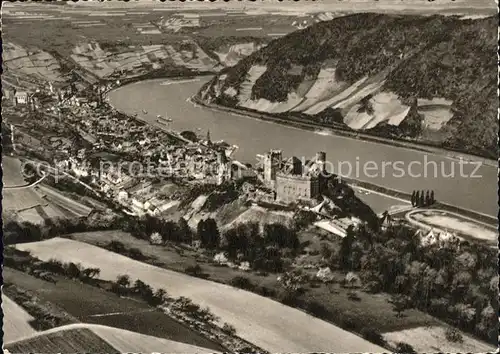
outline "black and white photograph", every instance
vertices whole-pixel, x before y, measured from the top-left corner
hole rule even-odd
[[[251,0],[205,1],[106,0],[101,1],[2,1],[1,141],[3,253],[2,281],[3,353],[167,353],[171,354],[248,353],[497,353],[499,337],[498,207],[498,4],[496,0]]]

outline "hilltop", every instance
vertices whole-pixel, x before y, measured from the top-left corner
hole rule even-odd
[[[237,65],[224,69],[200,91],[199,96],[204,101],[226,106],[303,119],[323,125],[368,132],[377,135],[415,140],[489,157],[496,156],[496,134],[498,127],[496,116],[496,19],[492,17],[473,20],[450,16],[438,16],[390,15],[367,13],[346,16],[319,23],[270,42],[267,46],[242,59]]]

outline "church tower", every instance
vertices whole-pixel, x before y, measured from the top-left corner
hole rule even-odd
[[[207,134],[206,139],[208,145],[211,145],[212,144],[210,134],[210,130],[207,130]]]

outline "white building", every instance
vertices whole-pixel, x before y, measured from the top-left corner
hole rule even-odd
[[[15,93],[14,98],[15,104],[27,104],[28,102],[28,93],[24,91],[19,91]]]

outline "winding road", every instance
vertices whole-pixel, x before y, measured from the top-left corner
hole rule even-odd
[[[4,189],[17,190],[22,189],[26,189],[31,188],[37,185],[43,181],[47,176],[45,173],[40,179],[36,181],[31,184],[22,185],[14,186],[3,186]]]

